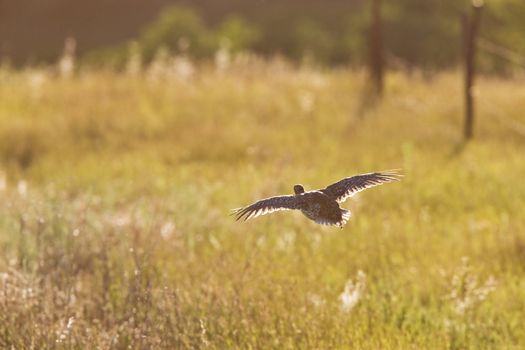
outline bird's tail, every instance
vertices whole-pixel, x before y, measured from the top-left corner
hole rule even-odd
[[[349,210],[345,209],[341,209],[342,218],[346,220],[349,220],[351,216],[351,212]]]
[[[342,217],[341,222],[342,226],[343,224],[344,226],[351,217],[351,212],[349,210],[341,208],[341,217]]]

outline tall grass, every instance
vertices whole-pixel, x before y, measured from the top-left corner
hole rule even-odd
[[[525,343],[525,269],[525,204],[523,116],[525,86],[521,80],[480,79],[478,90],[478,116],[475,140],[466,146],[461,143],[461,77],[454,72],[435,76],[432,81],[396,74],[388,76],[386,99],[377,102],[366,97],[364,73],[350,70],[325,71],[310,67],[296,68],[279,61],[264,62],[248,57],[225,66],[197,65],[181,58],[127,74],[101,70],[81,71],[69,77],[47,69],[4,70],[0,71],[0,347],[21,349],[276,348],[333,348],[386,349],[427,348],[471,349],[522,348]],[[344,230],[319,227],[297,213],[278,213],[240,224],[228,216],[229,210],[264,196],[290,192],[295,182],[316,189],[353,173],[403,167],[404,181],[367,191],[344,204],[355,214]]]

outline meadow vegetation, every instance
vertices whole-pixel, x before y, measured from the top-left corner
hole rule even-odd
[[[517,349],[525,347],[525,158],[525,85],[522,78],[507,80],[480,78],[477,89],[478,109],[475,140],[466,145],[461,142],[461,74],[452,72],[424,78],[392,72],[387,78],[385,99],[378,101],[368,97],[364,72],[349,69],[327,70],[309,66],[295,67],[277,59],[266,63],[252,56],[241,56],[234,62],[194,64],[182,56],[142,68],[131,65],[126,72],[84,69],[68,76],[51,69],[0,69],[0,347],[8,349],[300,349]],[[230,210],[262,197],[291,192],[295,182],[316,189],[351,174],[402,167],[403,181],[366,191],[345,204],[354,214],[345,229],[320,227],[296,213],[280,212],[241,224],[228,215]]]

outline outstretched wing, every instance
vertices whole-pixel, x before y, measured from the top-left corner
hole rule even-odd
[[[320,191],[324,193],[339,203],[344,202],[349,197],[365,189],[393,181],[399,181],[401,176],[397,170],[388,170],[390,171],[377,172],[358,175],[346,178],[328,186]]]
[[[246,207],[235,209],[233,210],[233,214],[237,220],[244,219],[245,221],[251,218],[281,210],[301,209],[301,202],[296,196],[290,195],[286,196],[278,196],[260,200]]]

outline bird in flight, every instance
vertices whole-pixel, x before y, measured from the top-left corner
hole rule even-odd
[[[342,228],[350,218],[351,214],[349,210],[343,209],[338,205],[342,203],[348,198],[365,189],[393,181],[399,181],[402,175],[396,170],[391,170],[387,171],[377,172],[357,175],[345,178],[322,189],[310,191],[305,191],[303,186],[299,184],[294,186],[294,195],[285,195],[272,197],[260,200],[248,206],[239,208],[233,210],[233,214],[237,220],[246,220],[277,211],[284,210],[300,210],[308,218],[319,224],[326,225],[334,225]]]

